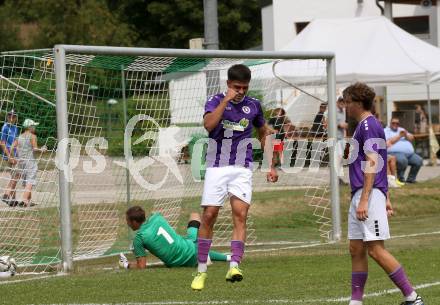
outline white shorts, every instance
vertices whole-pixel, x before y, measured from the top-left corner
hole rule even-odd
[[[252,171],[248,168],[232,166],[228,166],[224,167],[211,167],[206,170],[203,194],[201,206],[223,206],[224,202],[228,195],[232,195],[237,197],[243,201],[249,204],[251,203],[252,191]]]
[[[364,221],[358,220],[356,216],[356,210],[359,204],[362,191],[362,189],[358,190],[354,195],[351,202],[348,218],[348,240],[361,240],[366,241],[385,240],[390,238],[389,227],[386,206],[386,197],[380,189],[373,188],[369,199],[368,214],[368,219]]]

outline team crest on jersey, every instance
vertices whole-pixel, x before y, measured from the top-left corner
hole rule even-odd
[[[242,110],[245,114],[249,114],[250,112],[250,108],[248,106],[244,106],[243,105]]]

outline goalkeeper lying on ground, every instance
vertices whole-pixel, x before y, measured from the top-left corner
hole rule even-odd
[[[188,224],[187,233],[185,237],[178,235],[163,216],[159,213],[153,213],[146,221],[145,212],[140,206],[133,206],[126,211],[126,217],[127,225],[133,230],[137,232],[133,241],[133,251],[136,258],[136,262],[129,262],[123,253],[120,254],[120,259],[119,263],[120,267],[127,269],[141,268],[140,269],[146,268],[147,263],[146,256],[148,251],[162,261],[168,267],[197,266],[197,241],[198,229],[200,225],[200,216],[196,213],[192,213]],[[209,256],[212,261],[229,261],[231,256],[216,252],[210,251]]]

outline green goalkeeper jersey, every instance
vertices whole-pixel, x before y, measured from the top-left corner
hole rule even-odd
[[[148,220],[143,223],[137,232],[133,241],[133,252],[136,257],[145,257],[147,254],[147,250],[161,260],[167,267],[184,266],[195,266],[197,249],[194,240],[185,238],[177,234],[164,217],[159,213],[153,213]]]

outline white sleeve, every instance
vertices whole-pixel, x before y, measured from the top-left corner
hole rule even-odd
[[[386,140],[387,140],[392,137],[390,128],[388,127],[387,126],[384,130]]]

